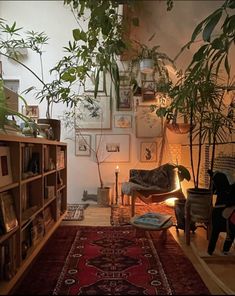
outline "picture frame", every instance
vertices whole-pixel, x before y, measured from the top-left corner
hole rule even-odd
[[[140,145],[140,161],[143,162],[156,162],[157,160],[157,143],[155,142],[141,142]]]
[[[0,193],[0,212],[1,220],[4,232],[7,233],[11,231],[17,227],[18,225],[18,221],[16,215],[15,208],[14,199],[12,195],[9,191],[5,191]]]
[[[13,182],[11,166],[10,147],[6,146],[0,146],[0,187],[8,185],[12,183]]]
[[[121,114],[119,115],[114,115],[114,127],[117,128],[131,128],[132,126],[132,115]]]
[[[95,145],[97,153],[99,158],[102,162],[111,163],[129,162],[130,160],[130,134],[96,134],[95,141]]]
[[[150,101],[155,99],[156,91],[156,82],[153,80],[142,80],[142,97],[143,101]]]
[[[89,71],[89,76],[86,77],[84,81],[84,92],[94,92],[95,90],[95,70],[93,71]],[[99,72],[99,77],[98,92],[104,92],[104,72],[102,71]]]
[[[153,110],[152,109],[151,105],[139,105],[135,108],[137,109],[135,118],[136,126],[136,130],[135,130],[137,139],[138,138],[146,138],[161,137],[163,134],[163,119],[157,116]]]
[[[88,110],[82,103],[78,104],[77,109],[74,111],[78,114],[75,117],[75,130],[98,130],[102,129],[103,130],[110,129],[112,128],[111,107],[111,101],[110,97],[106,96],[97,96],[97,97],[94,101],[94,106],[97,116],[94,116],[94,112],[92,110]]]
[[[120,89],[120,99],[118,103],[117,101],[117,110],[120,111],[131,111],[132,109],[132,102],[133,94],[132,90],[130,86],[120,86],[119,91]]]
[[[39,106],[37,105],[29,105],[25,106],[22,106],[22,114],[29,117],[29,118],[33,118],[35,119],[39,118]]]
[[[75,137],[75,155],[78,156],[90,156],[91,154],[91,135],[85,134],[76,134]]]

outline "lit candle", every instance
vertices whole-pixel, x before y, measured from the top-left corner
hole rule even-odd
[[[120,171],[118,164],[115,169],[115,173],[119,173]]]

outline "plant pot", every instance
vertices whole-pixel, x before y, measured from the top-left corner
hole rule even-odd
[[[166,126],[170,131],[175,133],[178,134],[185,134],[189,132],[190,130],[191,125],[188,123],[167,123]],[[192,128],[196,127],[195,126],[194,124]]]
[[[100,205],[105,206],[109,206],[110,202],[110,187],[106,187],[102,188],[98,187],[97,192],[97,203]]]
[[[208,221],[209,217],[212,200],[212,195],[210,190],[209,189],[201,188],[189,188],[187,191],[187,196],[186,207],[190,207],[190,211],[191,221],[199,222],[203,222]]]
[[[154,61],[151,59],[144,59],[140,61],[140,70],[141,72],[146,74],[151,73],[153,72],[154,66]]]
[[[49,124],[51,127],[53,132],[52,139],[53,140],[55,140],[60,141],[61,125],[61,124],[60,120],[54,119],[38,119],[37,123],[42,124]]]

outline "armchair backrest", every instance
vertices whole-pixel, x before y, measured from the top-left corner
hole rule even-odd
[[[151,170],[137,169],[131,169],[130,171],[130,175],[129,182],[131,182],[139,184],[143,186],[149,187],[150,186],[157,186],[163,190],[166,191],[171,191],[177,188],[177,167],[171,164],[167,163],[157,168]]]

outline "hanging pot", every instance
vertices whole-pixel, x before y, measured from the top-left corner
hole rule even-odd
[[[142,59],[140,62],[140,71],[143,73],[148,74],[153,72],[154,67],[154,63],[153,59]]]
[[[190,132],[191,125],[189,124],[191,123],[167,123],[166,126],[170,131],[175,133],[178,134],[185,134],[189,132]],[[193,128],[196,126],[194,125],[192,127]]]

